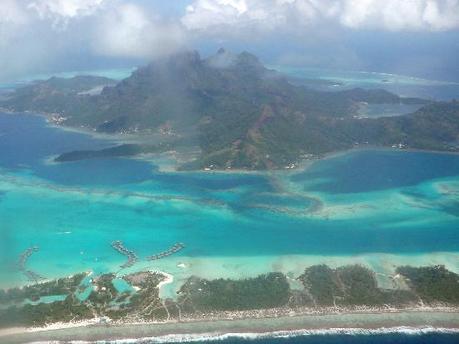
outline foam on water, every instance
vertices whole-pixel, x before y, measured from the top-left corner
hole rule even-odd
[[[174,334],[152,337],[114,340],[112,341],[103,341],[103,343],[123,344],[172,343],[218,342],[233,340],[256,341],[267,339],[285,339],[298,337],[321,336],[368,336],[383,335],[400,334],[410,336],[424,336],[428,334],[436,334],[459,335],[459,329],[441,328],[427,326],[425,327],[395,327],[374,329],[358,328],[338,328],[310,330],[305,329],[301,330],[265,332],[260,333],[256,332],[209,333],[193,334]],[[61,343],[60,341],[49,341],[45,342],[38,341],[30,344]],[[78,344],[95,343],[90,341],[79,341],[69,341],[73,344]],[[101,344],[101,341],[96,342]]]

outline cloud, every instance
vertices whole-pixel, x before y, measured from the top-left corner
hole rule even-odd
[[[77,41],[69,43],[69,45],[85,42],[94,53],[106,56],[125,57],[148,57],[168,53],[178,48],[182,42],[183,36],[182,27],[177,19],[174,23],[155,16],[148,7],[137,5],[140,1],[128,0],[0,0],[0,32],[0,46],[8,44],[20,35],[24,42],[36,35],[33,31],[39,28],[43,32],[47,28],[46,37],[66,36]]]
[[[352,29],[369,29],[393,31],[442,31],[459,29],[459,0],[196,0],[186,8],[186,13],[182,18],[182,22],[186,29],[203,32],[221,32],[225,30],[235,31],[248,29],[267,32],[275,30],[296,30],[300,33],[318,23],[335,24]]]
[[[27,14],[21,6],[14,0],[3,0],[0,4],[0,25],[4,26],[4,25],[8,24],[21,25],[27,23]]]
[[[129,57],[142,57],[149,58],[171,53],[179,48],[183,42],[183,34],[181,28],[178,24],[165,21],[158,17],[150,15],[140,7],[128,2],[112,8],[101,16],[98,20],[95,30],[93,45],[94,50],[98,53],[103,55]]]
[[[36,11],[40,19],[51,19],[54,26],[57,27],[65,27],[70,19],[93,15],[103,7],[103,5],[114,1],[110,0],[34,0],[28,2],[27,8]]]
[[[383,1],[369,0],[358,1],[352,0],[343,1],[343,12],[339,19],[344,26],[356,29],[360,28],[383,29],[393,31],[400,31],[404,30],[417,31],[437,31],[450,30],[459,28],[459,0],[387,0]]]
[[[306,60],[325,60],[322,55],[327,54],[338,61],[340,56],[355,60],[353,47],[344,45],[350,44],[349,35],[367,31],[392,32],[418,32],[422,33],[459,30],[459,0],[188,0],[172,1],[154,0],[0,0],[0,79],[45,68],[45,67],[74,62],[76,66],[81,61],[92,61],[96,58],[133,58],[148,59],[171,53],[185,46],[211,46],[216,43],[256,50],[255,45],[262,46],[261,50],[282,50],[284,46],[292,50],[299,47]],[[333,46],[336,53],[321,50],[324,45]],[[286,60],[303,60],[297,56],[285,56]]]
[[[0,50],[3,54],[0,54],[0,76],[15,74],[18,69],[22,69],[24,64],[18,61],[22,58],[17,57],[21,43],[28,34],[28,28],[31,22],[27,9],[19,2],[15,0],[4,0],[0,2]]]
[[[231,0],[198,0],[187,6],[185,15],[181,20],[184,26],[189,30],[205,31],[210,30],[214,33],[218,33],[219,29],[243,30],[250,28],[271,29],[286,23],[286,13],[283,4],[276,4],[273,0],[261,1]]]
[[[94,56],[120,58],[130,57],[135,58],[149,58],[170,53],[180,48],[183,41],[182,27],[177,17],[174,22],[167,21],[154,14],[153,9],[149,3],[135,0],[0,0],[0,72],[0,79],[5,80],[36,71],[41,72],[51,66],[62,66],[65,62],[78,64],[78,59],[87,57],[93,60]]]

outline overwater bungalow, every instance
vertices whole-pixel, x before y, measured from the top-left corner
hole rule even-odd
[[[18,269],[26,276],[29,281],[34,281],[36,282],[41,279],[45,278],[31,270],[27,270],[26,265],[28,260],[31,256],[34,253],[39,251],[39,247],[37,246],[32,246],[24,251],[20,256],[18,264]]]
[[[151,260],[156,260],[164,258],[169,256],[182,250],[185,246],[183,243],[177,243],[167,250],[151,256],[146,259]]]
[[[111,244],[113,248],[121,254],[126,256],[129,260],[124,264],[120,266],[120,267],[124,269],[132,266],[137,262],[138,258],[136,254],[133,251],[129,250],[125,247],[124,246],[122,242],[118,240],[119,241],[115,241]]]

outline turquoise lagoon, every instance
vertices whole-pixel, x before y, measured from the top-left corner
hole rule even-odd
[[[111,271],[121,274],[146,268],[171,273],[175,281],[161,292],[170,297],[183,280],[193,274],[209,278],[220,277],[246,277],[269,271],[283,271],[291,277],[297,276],[308,265],[318,263],[337,265],[356,262],[367,265],[379,272],[381,284],[387,283],[385,277],[399,264],[442,264],[459,273],[459,155],[374,149],[348,152],[310,163],[300,170],[253,173],[164,172],[154,160],[120,159],[91,160],[62,164],[51,163],[52,157],[64,151],[106,147],[112,142],[83,134],[50,127],[40,116],[0,114],[0,288],[24,284],[28,282],[17,268],[19,254],[35,244],[41,249],[28,260],[27,267],[47,278],[63,276],[82,271],[91,271],[95,274]],[[140,259],[138,264],[126,271],[118,268],[126,259],[109,246],[113,240],[122,240],[126,247],[136,252]],[[177,254],[159,261],[147,262],[145,257],[165,250],[177,242],[185,242],[186,248]]]

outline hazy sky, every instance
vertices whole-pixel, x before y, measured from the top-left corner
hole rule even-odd
[[[137,64],[183,49],[197,49],[206,55],[222,46],[237,50],[248,50],[260,56],[265,62],[336,68],[383,71],[459,81],[459,0],[0,0],[0,80],[14,79],[20,76],[42,72],[78,69],[88,69]]]

